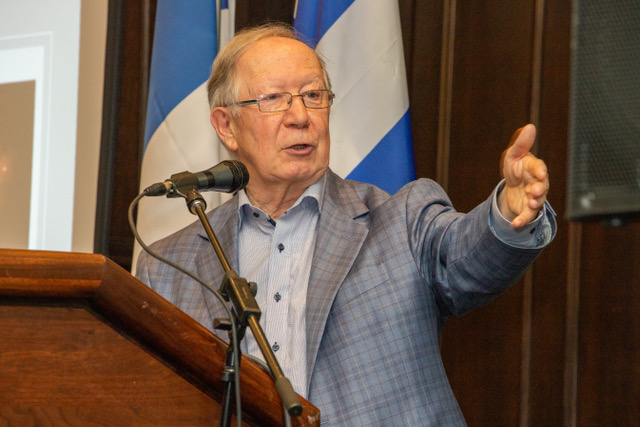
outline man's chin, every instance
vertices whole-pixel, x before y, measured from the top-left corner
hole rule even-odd
[[[320,169],[303,171],[293,171],[289,176],[288,181],[293,182],[304,183],[308,185],[311,185],[317,181],[323,176],[327,169],[326,167]]]

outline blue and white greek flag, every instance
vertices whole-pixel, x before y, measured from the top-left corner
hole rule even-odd
[[[408,94],[398,4],[396,0],[297,0],[294,22],[294,27],[305,36],[325,60],[335,96],[330,119],[331,149],[330,168],[340,176],[359,181],[372,183],[393,194],[402,186],[415,178],[415,166],[410,123]]]
[[[210,111],[207,98],[206,85],[213,61],[219,49],[232,37],[234,29],[235,1],[197,0],[159,0],[157,5],[151,64],[143,158],[140,185],[141,190],[156,182],[162,182],[175,173],[187,170],[195,172],[207,169],[229,157],[209,121]],[[145,243],[151,243],[182,228],[198,218],[190,214],[183,199],[168,199],[164,197],[144,198],[138,206],[137,228]],[[204,196],[210,208],[222,202],[220,193],[206,192]],[[136,242],[133,260],[134,267],[140,249]]]

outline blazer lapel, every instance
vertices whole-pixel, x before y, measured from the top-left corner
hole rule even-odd
[[[318,223],[316,240],[307,295],[306,329],[307,333],[307,390],[309,385],[328,315],[337,292],[354,262],[368,233],[368,222],[354,220],[368,213],[368,209],[359,196],[334,173],[328,170],[327,183],[324,194],[322,210]]]

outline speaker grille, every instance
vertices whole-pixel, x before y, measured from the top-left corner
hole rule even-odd
[[[590,217],[631,214],[640,212],[640,0],[574,0],[573,21],[569,145],[569,164],[567,212],[567,219],[586,219]]]

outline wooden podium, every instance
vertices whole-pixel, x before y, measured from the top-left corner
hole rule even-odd
[[[0,425],[145,426],[163,425],[174,426],[218,426],[224,385],[221,380],[226,344],[216,336],[108,259],[99,255],[36,251],[0,250]],[[270,376],[251,360],[243,358],[241,368],[243,423],[247,425],[271,426],[284,425],[282,406]],[[320,426],[320,411],[301,397],[303,415],[292,419],[292,424],[300,426]]]

